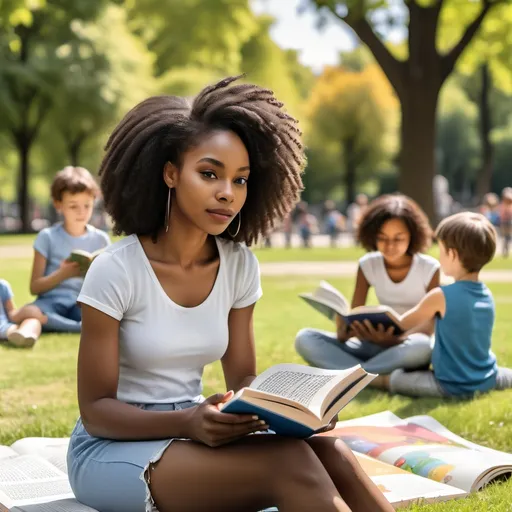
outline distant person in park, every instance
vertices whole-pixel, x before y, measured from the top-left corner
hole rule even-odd
[[[6,280],[0,279],[0,340],[6,341],[12,346],[20,348],[31,348],[35,344],[41,333],[41,326],[47,322],[47,317],[40,312],[36,307],[29,305],[17,309],[14,300],[14,295],[11,286]]]
[[[318,232],[318,223],[316,218],[309,210],[309,204],[305,201],[301,201],[297,207],[297,215],[296,215],[299,234],[301,239],[303,248],[310,248],[311,246],[312,236]]]
[[[347,230],[352,233],[356,242],[357,242],[357,234],[360,221],[364,212],[368,205],[368,195],[360,193],[356,196],[355,201],[348,206],[347,211]]]
[[[326,232],[329,236],[330,240],[330,246],[334,248],[337,244],[338,236],[345,230],[346,224],[346,220],[344,216],[336,207],[334,201],[330,200],[326,200],[324,204],[324,208],[325,228]]]
[[[406,327],[412,328],[434,320],[436,324],[435,343],[432,356],[432,370],[409,372],[396,370],[390,374],[378,377],[373,384],[396,393],[412,396],[445,398],[449,397],[464,398],[495,389],[499,390],[512,388],[512,369],[498,367],[496,357],[491,350],[492,335],[495,318],[495,306],[492,293],[480,279],[479,274],[482,268],[493,259],[496,249],[496,230],[481,213],[462,212],[446,218],[439,226],[436,234],[440,248],[440,259],[443,272],[454,279],[454,283],[435,289],[428,293],[418,305],[404,314],[401,318]]]
[[[292,244],[293,224],[293,217],[292,213],[288,213],[283,220],[282,227],[284,235],[285,244],[285,248],[291,248]]]
[[[98,510],[113,512],[228,510],[256,511],[275,505],[284,511],[393,511],[385,498],[362,470],[348,448],[337,439],[319,436],[306,440],[282,438],[271,434],[251,435],[267,428],[256,416],[220,413],[218,406],[255,379],[256,365],[253,320],[254,307],[262,293],[257,259],[248,247],[292,209],[300,192],[304,157],[297,121],[284,112],[271,91],[249,84],[232,84],[237,78],[227,78],[202,90],[194,100],[171,96],[152,97],[135,106],[113,131],[100,171],[104,203],[114,223],[114,232],[128,236],[110,246],[92,262],[77,302],[82,303],[83,321],[78,362],[78,397],[81,415],[71,436],[68,455],[70,483],[78,500]],[[203,366],[221,359],[227,390],[205,399],[202,395]]]
[[[91,253],[106,247],[110,243],[108,234],[88,224],[93,212],[93,207],[99,188],[92,175],[85,168],[68,166],[56,174],[51,186],[51,195],[55,208],[62,216],[63,220],[39,232],[34,243],[34,257],[30,285],[30,292],[38,297],[33,304],[48,320],[43,326],[43,332],[81,332],[81,311],[76,301],[83,282],[83,277],[78,263],[67,260],[72,251],[78,249]]]
[[[393,308],[397,313],[401,314],[418,304],[426,294],[440,284],[439,261],[424,253],[432,241],[432,231],[426,215],[414,201],[404,195],[383,195],[369,204],[359,224],[358,240],[368,253],[359,260],[355,288],[351,304],[352,308],[365,305],[370,287],[374,288],[379,303]],[[337,333],[308,328],[300,330],[296,338],[296,350],[310,364],[321,368],[344,369],[359,364],[368,372],[387,373],[399,368],[414,369],[430,364],[433,327],[433,322],[428,322],[403,337],[358,323],[348,330],[342,318],[337,316]]]
[[[491,223],[494,227],[498,227],[500,224],[500,214],[499,203],[500,203],[498,195],[494,193],[489,193],[484,196],[481,207],[479,209],[480,213],[486,217]]]
[[[510,244],[512,240],[512,187],[507,187],[503,189],[501,196],[501,202],[499,206],[499,223],[501,235],[503,240],[502,251],[503,257],[506,258],[509,256],[510,248]]]

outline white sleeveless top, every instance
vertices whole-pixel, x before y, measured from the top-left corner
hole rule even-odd
[[[203,367],[220,359],[227,349],[229,340],[228,317],[232,308],[243,308],[255,303],[262,295],[258,260],[247,246],[216,238],[220,259],[219,269],[212,290],[206,299],[196,307],[184,307],[174,302],[168,297],[157,278],[137,236],[132,235],[111,245],[95,259],[87,273],[78,301],[88,305],[120,321],[119,338],[119,374],[117,398],[123,402],[151,404],[201,400]]]
[[[408,275],[400,282],[396,283],[392,281],[387,272],[383,256],[380,252],[371,252],[362,257],[359,261],[359,266],[369,284],[374,287],[377,298],[380,304],[392,307],[397,313],[402,314],[414,307],[421,301],[426,294],[427,289],[435,273],[440,267],[440,263],[434,258],[428,255],[422,254],[415,254]]]

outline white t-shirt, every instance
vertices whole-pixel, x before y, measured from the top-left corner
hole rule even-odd
[[[400,282],[396,283],[391,280],[385,267],[385,260],[380,252],[369,252],[359,260],[359,265],[366,279],[370,285],[374,287],[377,298],[380,304],[392,307],[397,313],[402,314],[414,307],[421,301],[426,294],[429,285],[435,273],[440,267],[440,263],[434,258],[428,255],[422,254],[415,254],[408,275]]]
[[[217,277],[209,295],[199,306],[187,308],[177,304],[168,297],[157,278],[137,236],[132,235],[108,247],[95,259],[86,276],[78,301],[95,308],[120,321],[119,342],[119,378],[117,396],[119,400],[130,403],[170,403],[201,400],[203,366],[220,359],[227,349],[229,337],[228,316],[231,308],[244,308],[256,302],[262,295],[258,260],[246,246],[216,238],[220,261]]]

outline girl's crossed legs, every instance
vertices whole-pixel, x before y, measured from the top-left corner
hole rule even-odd
[[[336,333],[314,329],[302,329],[297,335],[295,343],[297,352],[310,364],[315,367],[331,369],[345,369],[360,364],[367,372],[381,374],[388,374],[397,369],[405,369],[409,370],[418,369],[429,365],[431,360],[432,346],[432,338],[426,334],[418,333],[412,334],[404,341],[398,345],[386,348],[368,341],[361,341],[354,337],[343,343],[337,339]]]
[[[280,512],[318,510],[324,512],[365,512],[394,511],[390,504],[361,468],[351,451],[341,440],[327,436],[315,436],[305,441],[284,438],[271,435],[254,435],[216,449],[190,441],[174,441],[167,449],[160,460],[150,467],[148,476],[151,493],[159,512],[208,510],[212,512],[256,511],[272,506],[277,506]]]

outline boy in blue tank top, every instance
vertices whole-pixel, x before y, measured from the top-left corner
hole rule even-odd
[[[466,212],[447,217],[439,226],[436,235],[439,242],[441,267],[446,275],[454,278],[454,283],[433,290],[414,308],[402,316],[403,327],[410,329],[434,318],[436,323],[435,342],[432,357],[432,370],[411,372],[396,370],[389,375],[379,376],[373,386],[388,389],[392,392],[412,396],[447,397],[470,397],[477,393],[491,390],[512,388],[512,369],[498,367],[496,358],[491,349],[491,340],[495,317],[495,309],[493,297],[486,285],[479,280],[479,274],[484,265],[491,261],[496,251],[496,231],[490,222],[481,214]]]

